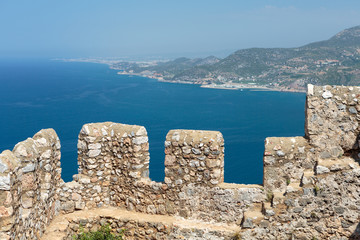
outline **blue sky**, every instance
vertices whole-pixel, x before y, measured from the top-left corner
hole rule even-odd
[[[315,41],[327,39],[342,30],[353,26],[360,25],[360,1],[356,0],[281,0],[277,1],[263,0],[183,0],[179,1],[171,0],[70,0],[55,1],[51,0],[0,0],[0,57],[112,57],[135,56],[204,56],[210,54],[224,55],[238,49],[253,47],[296,47]]]

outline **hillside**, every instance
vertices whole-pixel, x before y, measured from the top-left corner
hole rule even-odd
[[[112,65],[113,68],[125,71],[127,73],[141,74],[147,76],[152,76],[164,80],[172,82],[184,82],[200,84],[250,84],[254,85],[279,88],[285,90],[304,90],[307,83],[322,85],[328,84],[347,85],[360,85],[360,26],[356,26],[342,31],[328,40],[311,43],[301,47],[295,48],[254,48],[238,50],[224,59],[219,59],[213,56],[202,59],[200,58],[195,59],[179,58],[172,61],[156,63],[150,66],[137,63],[119,63]]]

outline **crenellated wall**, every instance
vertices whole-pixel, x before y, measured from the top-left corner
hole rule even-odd
[[[309,85],[307,94],[305,128],[305,137],[269,138],[265,139],[264,168],[264,186],[267,193],[267,201],[263,205],[264,221],[253,231],[243,231],[242,236],[246,239],[348,239],[360,239],[360,206],[360,192],[358,188],[360,184],[359,151],[359,124],[360,116],[358,112],[360,108],[358,101],[360,94],[360,87],[330,86],[317,86]]]
[[[35,239],[40,237],[49,223],[59,211],[58,190],[61,182],[60,151],[60,142],[53,128],[39,131],[31,138],[17,144],[12,151],[6,150],[0,154],[0,235],[0,239]]]
[[[265,141],[263,185],[247,185],[224,183],[224,140],[221,133],[216,131],[172,130],[167,134],[165,144],[165,177],[163,183],[149,180],[149,146],[146,128],[139,126],[107,122],[86,124],[80,131],[78,145],[78,159],[79,171],[72,182],[64,183],[60,177],[60,143],[53,129],[42,130],[32,138],[17,144],[12,152],[7,150],[0,154],[0,239],[39,239],[49,223],[63,226],[64,240],[78,231],[77,225],[83,223],[88,230],[107,222],[116,229],[125,226],[127,239],[149,238],[168,239],[195,238],[218,239],[241,237],[247,239],[360,239],[360,206],[360,184],[359,149],[360,87],[326,86],[322,87],[309,85],[306,104],[305,137],[269,137]],[[67,225],[58,224],[60,220],[67,221]],[[179,226],[178,220],[184,221]]]
[[[84,124],[79,136],[78,151],[79,174],[74,176],[74,181],[63,184],[60,196],[61,210],[65,212],[95,207],[112,206],[122,207],[128,210],[161,215],[176,215],[188,218],[229,222],[241,222],[243,215],[243,209],[239,207],[256,203],[260,204],[263,199],[262,188],[258,185],[246,187],[234,184],[223,184],[224,174],[224,142],[221,132],[185,130],[171,130],[166,137],[165,146],[165,177],[164,182],[154,182],[149,179],[149,147],[147,133],[145,127],[106,122],[106,123]]]

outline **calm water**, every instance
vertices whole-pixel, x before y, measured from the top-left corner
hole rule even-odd
[[[264,149],[264,139],[268,136],[303,136],[305,95],[301,93],[263,92],[245,90],[241,91],[206,89],[193,85],[162,83],[147,78],[122,76],[118,75],[106,65],[86,63],[73,63],[32,60],[0,60],[0,152],[6,149],[12,149],[16,143],[32,136],[42,128],[54,128],[59,136],[62,146],[62,155],[63,179],[68,182],[77,171],[77,136],[83,124],[91,122],[113,121],[121,123],[143,125],[147,128],[150,144],[150,176],[153,180],[162,181],[164,176],[164,143],[167,132],[172,129],[220,130],[225,137],[225,181],[240,183],[262,183],[262,156]]]

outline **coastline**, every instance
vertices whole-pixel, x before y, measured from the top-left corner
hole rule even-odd
[[[287,89],[276,87],[272,88],[264,86],[259,85],[241,84],[236,84],[228,83],[219,85],[213,84],[206,84],[196,83],[185,81],[178,81],[180,80],[174,81],[165,80],[163,79],[153,78],[151,79],[156,79],[160,82],[174,83],[183,84],[189,84],[200,85],[201,88],[217,89],[226,90],[238,90],[242,91],[244,89],[249,89],[253,91],[268,91],[287,92],[291,92],[306,93],[305,89],[302,90],[298,89]],[[136,75],[138,76],[147,77],[140,74]],[[131,74],[134,75],[136,74]]]
[[[279,87],[271,87],[260,85],[251,84],[237,83],[231,83],[217,84],[213,83],[209,84],[204,84],[201,82],[193,82],[177,80],[172,81],[170,80],[163,79],[163,77],[157,77],[159,76],[138,73],[128,72],[122,72],[115,68],[111,66],[115,61],[113,60],[107,60],[85,59],[53,59],[59,61],[57,60],[68,62],[87,62],[91,63],[104,64],[108,65],[110,69],[117,70],[117,75],[137,76],[144,77],[152,79],[156,79],[158,82],[162,82],[182,84],[187,84],[200,85],[201,88],[217,89],[226,90],[238,90],[242,91],[244,89],[249,89],[252,91],[270,91],[287,92],[291,92],[306,93],[306,89],[291,89]]]
[[[287,89],[276,87],[278,88],[272,88],[264,86],[258,85],[247,84],[229,83],[217,85],[218,84],[205,84],[193,82],[177,80],[174,81],[166,80],[161,77],[156,77],[142,74],[138,73],[129,73],[117,72],[118,75],[137,76],[155,79],[159,82],[173,83],[180,84],[185,84],[200,85],[201,88],[217,89],[226,90],[238,90],[242,91],[244,89],[250,89],[253,91],[268,91],[289,92],[293,92],[306,93],[306,90],[294,89]],[[113,69],[116,70],[118,69]]]

